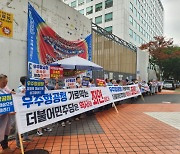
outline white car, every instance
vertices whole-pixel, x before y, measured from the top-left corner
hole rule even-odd
[[[163,83],[163,89],[170,89],[175,90],[176,88],[173,80],[165,80]]]

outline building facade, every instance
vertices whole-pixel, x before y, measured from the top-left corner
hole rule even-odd
[[[134,45],[139,46],[144,43],[148,42],[153,39],[154,36],[163,36],[164,10],[161,0],[62,0],[67,4],[77,10],[82,14],[89,18],[93,22],[97,24],[106,30],[112,33],[128,42],[132,43]]]
[[[11,1],[7,0],[2,0],[4,1],[0,1],[0,10],[5,11],[14,15],[13,26],[13,38],[1,37],[0,35],[0,42],[1,46],[0,55],[1,58],[0,63],[0,73],[6,74],[8,77],[9,83],[8,81],[8,86],[15,90],[19,84],[19,77],[27,75],[27,25],[28,1],[33,6],[38,13],[53,30],[60,36],[67,40],[71,41],[75,41],[79,39],[85,39],[87,35],[91,34],[91,24],[90,20],[75,10],[58,0],[43,0],[39,1],[35,0],[22,0],[24,1],[15,0]]]

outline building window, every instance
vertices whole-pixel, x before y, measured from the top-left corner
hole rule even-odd
[[[78,11],[80,12],[80,13],[84,15],[84,9]]]
[[[130,9],[133,13],[133,5],[130,1]]]
[[[84,0],[78,0],[78,6],[80,6],[84,4]]]
[[[133,23],[135,30],[137,27],[137,23],[134,19]]]
[[[139,8],[140,3],[139,0],[137,0],[137,5]]]
[[[105,22],[112,21],[113,19],[113,13],[111,12],[112,13],[105,14]]]
[[[91,7],[87,7],[86,10],[86,15],[88,15],[93,13],[93,6],[89,6]]]
[[[136,17],[137,15],[137,10],[134,6],[134,13]]]
[[[129,29],[129,35],[132,39],[133,37],[133,30],[131,29]]]
[[[95,12],[101,11],[102,9],[102,2],[95,5]]]
[[[92,2],[94,0],[86,0],[86,3]]]
[[[75,8],[76,6],[76,1],[72,1],[74,2],[71,2],[71,7]]]
[[[133,37],[136,42],[136,33],[134,31]]]
[[[143,33],[143,29],[140,25],[140,32]]]
[[[102,22],[102,16],[99,16],[95,18],[95,23],[97,24],[101,24]]]
[[[112,26],[108,26],[110,27],[105,27],[105,30],[111,33],[112,33]]]
[[[133,17],[131,16],[129,16],[129,21],[132,26],[133,24]]]
[[[137,35],[137,42],[140,43],[140,37],[141,36]]]
[[[138,11],[137,15],[137,17],[140,21],[140,13]]]
[[[112,7],[113,5],[113,0],[106,0],[105,3],[105,9],[108,8]]]
[[[141,25],[137,24],[137,30],[141,31],[140,30],[140,26]]]

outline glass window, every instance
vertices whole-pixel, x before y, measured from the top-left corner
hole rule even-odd
[[[102,16],[99,16],[95,18],[95,23],[97,24],[101,24],[102,22]]]
[[[89,6],[91,7],[87,7],[86,10],[86,15],[88,15],[93,13],[93,6]]]
[[[86,3],[88,3],[94,0],[86,0]]]
[[[137,15],[137,17],[140,21],[140,13],[138,11]]]
[[[105,22],[112,21],[113,17],[113,13],[111,12],[112,13],[105,14]]]
[[[102,9],[102,2],[95,5],[95,12],[101,11]]]
[[[139,8],[140,3],[139,0],[137,0],[137,5]]]
[[[112,33],[112,26],[108,26],[110,27],[105,27],[105,30],[111,33]]]
[[[80,12],[80,13],[84,15],[84,9],[78,11]]]
[[[141,31],[140,30],[140,26],[141,25],[137,24],[137,30]]]
[[[133,5],[130,1],[130,9],[133,13]]]
[[[129,16],[129,21],[132,26],[133,24],[133,17],[131,16]]]
[[[143,17],[141,15],[140,17],[140,21],[142,22],[143,21]]]
[[[136,42],[136,33],[134,31],[133,37]]]
[[[134,19],[133,24],[136,30],[137,26],[137,23]]]
[[[137,42],[140,43],[140,37],[141,36],[137,35]]]
[[[76,1],[72,1],[74,2],[71,2],[71,7],[75,8],[76,6]]]
[[[84,4],[84,0],[78,0],[78,6],[80,6]]]
[[[143,30],[141,26],[140,27],[140,32],[143,33]]]
[[[129,29],[129,35],[132,39],[133,37],[133,30],[131,29]]]
[[[105,9],[108,8],[112,7],[113,5],[113,0],[106,0],[105,3]]]
[[[134,6],[134,13],[136,17],[137,15],[137,10]]]

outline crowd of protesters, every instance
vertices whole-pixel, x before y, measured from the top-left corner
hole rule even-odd
[[[128,79],[124,80],[105,79],[105,85],[103,86],[123,86],[135,84],[138,84],[143,94],[147,94],[151,95],[161,91],[161,83],[156,81],[150,81],[147,83],[144,81],[139,82],[138,80],[134,80],[130,81]],[[0,115],[0,141],[3,151],[0,153],[8,153],[12,152],[8,145],[8,136],[10,132],[11,128],[11,126],[13,119],[15,122],[14,115],[16,113],[6,113],[8,114],[4,114]],[[24,94],[26,90],[25,86],[27,78],[26,76],[22,76],[20,79],[20,84],[17,88],[16,93],[14,89],[11,90],[7,85],[8,81],[8,77],[4,74],[0,74],[0,94],[13,94],[20,93]],[[76,117],[69,118],[59,122],[57,123],[60,123],[63,128],[67,125],[65,124],[70,124],[74,120],[78,121],[79,120],[87,115],[91,115],[94,114],[93,111],[89,111],[84,114],[74,116]],[[45,91],[49,90],[53,90],[69,88],[70,87],[64,87],[59,86],[59,81],[60,80],[56,79],[54,87],[49,85],[49,80],[47,79],[43,79],[45,82]],[[37,135],[41,136],[42,134],[43,136],[43,131],[47,131],[51,132],[53,130],[49,126],[37,129]],[[82,88],[82,80],[80,77],[76,77],[76,84],[75,88]],[[31,142],[32,140],[28,137],[28,133],[24,133],[23,136],[23,141],[26,142]],[[96,87],[96,85],[94,79],[89,79],[89,83],[88,87]],[[16,130],[16,144],[18,148],[20,145],[18,136],[18,132]],[[101,110],[107,109],[111,107],[111,105],[107,105],[98,109]]]

